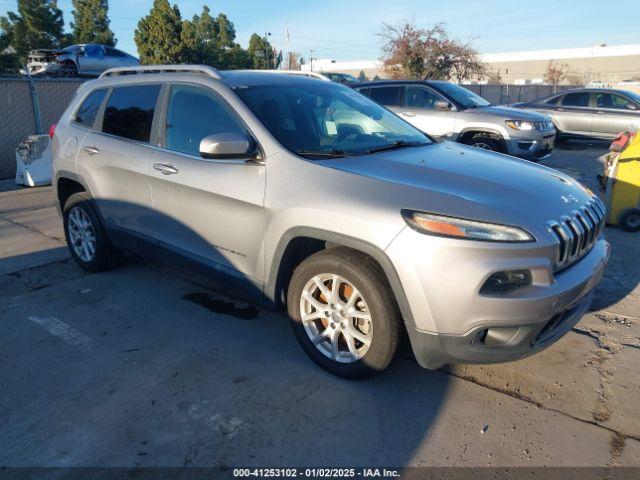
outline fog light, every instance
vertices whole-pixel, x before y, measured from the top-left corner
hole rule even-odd
[[[497,272],[491,275],[485,282],[480,291],[481,294],[499,294],[513,291],[532,284],[532,279],[531,272],[527,270],[515,270],[513,271],[507,271]]]

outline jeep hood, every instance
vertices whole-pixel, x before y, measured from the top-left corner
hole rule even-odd
[[[393,197],[400,207],[468,218],[518,225],[532,224],[543,227],[548,220],[556,219],[587,203],[592,195],[574,179],[555,170],[513,157],[466,146],[451,142],[443,142],[422,147],[400,149],[372,155],[349,157],[321,162],[326,166],[377,181],[375,185],[368,185],[379,193],[379,197]]]
[[[506,120],[543,121],[547,121],[550,119],[545,115],[537,112],[524,110],[518,108],[499,106],[492,106],[482,107],[464,110],[464,112],[471,113],[484,114],[503,118]]]

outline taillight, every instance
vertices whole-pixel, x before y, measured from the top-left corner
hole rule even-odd
[[[56,126],[55,122],[53,125],[52,123],[49,129],[48,134],[51,140],[52,139],[53,139],[55,132]]]

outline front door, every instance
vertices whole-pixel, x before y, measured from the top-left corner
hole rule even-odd
[[[552,115],[559,129],[564,132],[570,132],[582,135],[589,135],[591,131],[591,125],[593,117],[593,112],[590,106],[590,95],[587,90],[582,92],[574,92],[564,95],[554,107]]]
[[[593,98],[595,112],[593,118],[591,129],[592,133],[596,136],[609,137],[613,137],[621,132],[634,132],[640,128],[640,113],[638,105],[625,97],[613,93],[601,92],[593,92]]]
[[[404,102],[404,106],[398,110],[399,115],[419,129],[432,136],[445,139],[449,139],[453,137],[456,117],[456,112],[448,101],[443,97],[429,88],[418,85],[407,85],[405,89]],[[437,102],[450,104],[450,108],[437,108]]]
[[[105,56],[105,52],[103,47],[99,45],[87,45],[82,47],[82,51],[78,54],[79,73],[98,73],[104,71],[106,63]]]
[[[265,166],[240,160],[209,160],[201,158],[199,148],[200,140],[211,133],[238,133],[247,135],[247,129],[217,93],[207,87],[183,84],[169,86],[166,96],[166,118],[160,122],[160,147],[153,152],[149,177],[151,187],[153,208],[157,213],[153,226],[153,235],[161,242],[185,254],[225,272],[255,279],[259,275],[258,262],[265,229],[264,195],[265,185]]]

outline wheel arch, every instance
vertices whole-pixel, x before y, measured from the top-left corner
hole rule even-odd
[[[294,227],[286,232],[280,239],[276,248],[268,272],[268,276],[265,286],[265,294],[278,308],[282,308],[286,302],[286,292],[294,269],[308,256],[324,249],[341,247],[353,250],[367,256],[373,260],[381,270],[391,290],[405,322],[413,323],[413,318],[398,275],[391,261],[382,249],[366,241],[334,232],[308,227]]]
[[[89,192],[85,185],[74,175],[65,175],[67,174],[58,176],[56,183],[56,196],[58,203],[59,210],[62,212],[65,204],[71,195],[82,192]]]
[[[460,143],[465,143],[465,140],[476,134],[486,134],[497,140],[501,143],[502,150],[505,154],[508,150],[507,148],[506,139],[504,133],[499,130],[482,126],[484,127],[468,127],[462,130],[459,134],[457,141]]]

